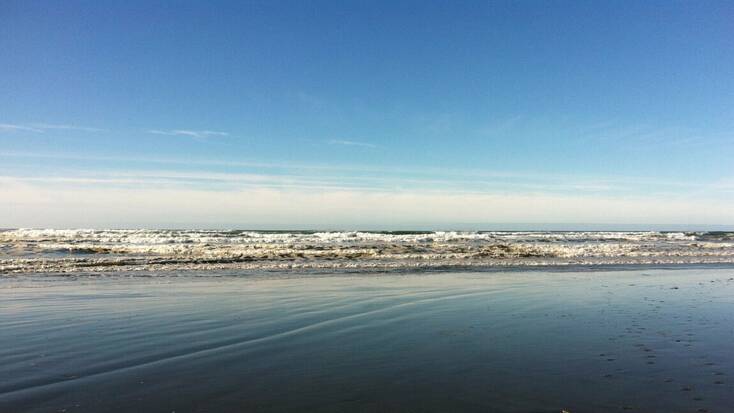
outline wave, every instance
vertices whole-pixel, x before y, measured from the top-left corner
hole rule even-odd
[[[734,263],[734,232],[660,232],[568,231],[323,231],[169,230],[14,229],[0,231],[0,273],[101,271],[241,269],[245,270],[272,269],[323,269],[428,268],[498,266],[644,264],[711,263]]]

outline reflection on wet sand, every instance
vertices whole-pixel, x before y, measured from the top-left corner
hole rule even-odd
[[[675,270],[646,269],[602,272],[443,273],[396,275],[273,276],[204,278],[184,277],[125,278],[28,276],[0,279],[0,360],[0,411],[307,411],[400,411],[615,412],[725,411],[734,404],[734,359],[731,344],[734,337],[734,270],[696,268]]]

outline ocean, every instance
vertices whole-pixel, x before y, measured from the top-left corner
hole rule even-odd
[[[134,230],[17,230],[0,231],[0,412],[408,412],[442,412],[449,411],[527,413],[594,412],[725,412],[734,409],[734,237],[728,232],[361,232]]]
[[[502,267],[575,266],[693,264],[734,264],[734,232],[625,232],[603,231],[574,232],[552,231],[413,231],[379,232],[345,231],[320,232],[316,231],[172,230],[58,230],[16,229],[0,231],[0,274],[45,272],[50,273],[104,273],[132,271],[149,272],[232,270],[242,273],[268,271],[383,271],[473,269],[491,269]]]

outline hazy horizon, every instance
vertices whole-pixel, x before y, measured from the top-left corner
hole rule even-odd
[[[401,233],[447,231],[472,232],[496,231],[501,232],[645,232],[649,231],[660,232],[734,232],[734,225],[659,224],[550,223],[470,224],[472,223],[409,225],[379,226],[362,226],[358,225],[346,226],[315,225],[293,226],[285,226],[277,224],[240,225],[212,224],[199,224],[194,223],[174,224],[151,226],[122,225],[106,227],[98,226],[55,227],[51,226],[0,227],[0,231],[21,229],[46,230],[134,230],[207,231],[304,232],[392,232]]]

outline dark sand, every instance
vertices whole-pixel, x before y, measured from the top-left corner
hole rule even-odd
[[[436,274],[274,277],[55,278],[44,275],[0,278],[0,412],[79,412],[392,411],[577,412],[734,412],[734,269],[690,269],[575,272],[440,273]]]

